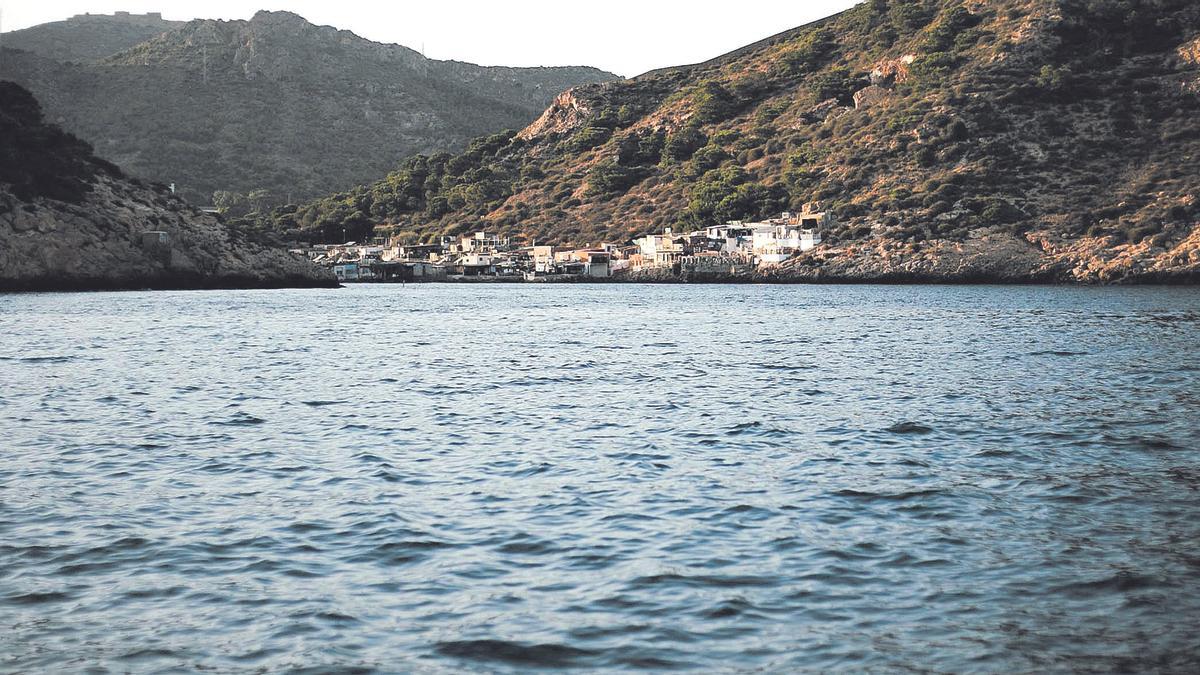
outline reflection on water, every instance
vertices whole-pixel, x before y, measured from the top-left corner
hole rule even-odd
[[[407,286],[315,291],[0,296],[0,430],[0,671],[213,669],[220,672],[342,667],[386,671],[673,668],[694,670],[1193,671],[1200,666],[1200,464],[1200,296],[1193,289]]]

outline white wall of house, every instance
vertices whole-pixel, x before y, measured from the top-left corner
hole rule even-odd
[[[591,261],[585,264],[585,276],[593,278],[608,278],[611,273],[610,265],[607,259],[603,261]]]
[[[822,240],[821,236],[819,232],[809,230],[801,232],[800,239],[800,251],[809,251],[821,244]]]

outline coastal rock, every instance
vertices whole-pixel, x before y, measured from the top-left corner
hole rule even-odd
[[[336,286],[332,274],[301,257],[265,245],[192,208],[168,193],[133,182],[92,154],[86,144],[41,120],[41,113],[29,92],[9,83],[0,83],[0,144],[15,149],[0,166],[0,203],[6,210],[0,218],[0,272],[0,291],[19,290],[313,286]]]
[[[773,280],[789,281],[919,282],[926,281],[959,282],[1022,282],[1051,280],[1055,274],[1054,268],[1035,246],[1024,240],[1004,235],[985,235],[965,242],[932,241],[917,245],[896,245],[885,240],[841,247],[824,247],[777,268],[763,270],[763,275]]]
[[[886,239],[851,245],[822,247],[778,267],[762,269],[759,274],[762,280],[780,282],[948,282],[1024,283],[1039,282],[1105,284],[1143,282],[1194,282],[1200,278],[1200,224],[1168,248],[1157,247],[1148,241],[1114,247],[1108,237],[1093,237],[1076,240],[1064,240],[1048,232],[1035,232],[1023,237],[999,232],[983,232],[965,241],[932,240],[916,244],[899,245]]]
[[[916,244],[902,244],[883,238],[861,243],[820,247],[780,265],[761,267],[749,274],[724,274],[688,275],[669,268],[656,268],[627,272],[619,280],[650,283],[760,282],[765,283],[1068,283],[1109,284],[1170,282],[1187,283],[1200,279],[1200,225],[1180,241],[1165,249],[1146,242],[1114,249],[1107,239],[1063,240],[1048,232],[1033,233],[1023,237],[1001,232],[980,232],[966,241],[932,240]]]
[[[0,290],[88,290],[92,289],[323,286],[337,285],[328,271],[314,266],[306,259],[238,237],[213,217],[192,212],[165,226],[154,221],[162,215],[155,207],[142,216],[132,217],[119,206],[131,199],[152,199],[160,202],[168,197],[152,195],[117,179],[100,178],[85,202],[96,214],[91,222],[82,223],[54,201],[41,199],[16,213],[11,235],[0,229]],[[142,246],[141,234],[151,231],[166,232],[171,248],[164,257]]]

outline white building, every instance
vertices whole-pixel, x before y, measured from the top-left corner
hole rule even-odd
[[[801,214],[783,213],[781,218],[762,223],[751,224],[753,235],[752,249],[760,264],[770,265],[782,263],[800,253],[812,250],[822,242],[819,228],[833,227],[834,221],[832,213],[815,211],[817,204],[806,204]]]
[[[686,252],[685,237],[673,234],[672,230],[668,228],[660,235],[648,235],[635,241],[642,259],[642,264],[662,266],[671,265],[678,261]]]
[[[820,233],[814,230],[802,230],[800,234],[800,250],[803,252],[811,250],[822,243],[822,239]]]

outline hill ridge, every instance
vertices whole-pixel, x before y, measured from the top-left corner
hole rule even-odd
[[[113,14],[79,14],[64,20],[46,23],[19,30],[4,33],[1,41],[5,47],[31,52],[59,61],[84,63],[97,61],[172,29],[181,26],[183,22],[164,20],[160,12],[137,14],[126,12],[118,12]]]
[[[344,229],[357,238],[379,229],[407,242],[485,228],[528,240],[586,244],[621,242],[645,233],[762,218],[815,201],[826,203],[839,217],[822,248],[786,266],[791,276],[938,278],[952,259],[956,276],[1019,279],[1105,280],[1194,275],[1200,260],[1194,237],[1199,210],[1200,67],[1185,46],[1200,38],[1200,7],[1186,0],[871,0],[843,13],[777,35],[698,65],[659,70],[627,81],[577,87],[559,96],[535,123],[518,133],[477,139],[463,154],[416,157],[379,182],[260,218],[263,223],[304,238],[328,239]],[[1007,264],[987,256],[1011,248]]]
[[[526,125],[564,88],[617,77],[588,67],[511,68],[429,60],[408,47],[374,42],[332,26],[316,26],[297,14],[261,11],[248,20],[192,20],[92,63],[64,63],[38,54],[4,50],[4,75],[31,89],[42,101],[51,119],[96,145],[102,154],[137,176],[176,185],[193,202],[211,204],[219,191],[222,201],[239,206],[310,198],[373,179],[415,152],[458,151],[473,136]]]

